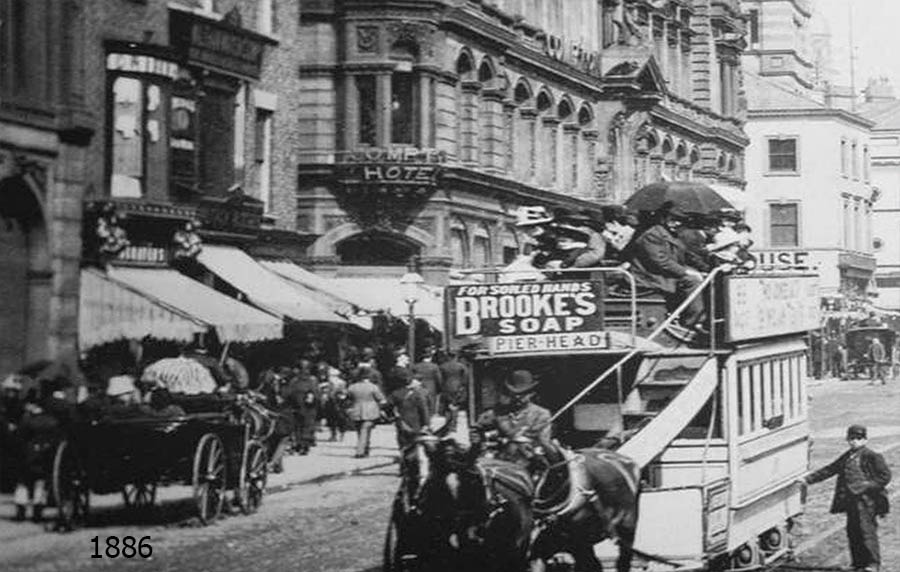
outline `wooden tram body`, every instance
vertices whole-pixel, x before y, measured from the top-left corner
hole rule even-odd
[[[501,399],[500,384],[515,369],[529,369],[540,381],[537,399],[554,413],[554,435],[564,444],[574,448],[604,443],[635,459],[644,470],[636,548],[682,565],[680,570],[723,569],[751,569],[783,557],[789,550],[787,532],[792,518],[804,511],[803,491],[796,481],[808,470],[810,437],[806,390],[806,331],[818,327],[818,301],[815,275],[783,274],[709,277],[708,303],[718,321],[711,323],[716,335],[704,346],[684,344],[668,333],[665,305],[660,299],[613,298],[600,293],[597,308],[604,315],[602,331],[570,332],[567,343],[536,342],[542,351],[529,351],[527,339],[518,344],[524,351],[490,352],[513,345],[472,334],[473,324],[460,322],[460,303],[466,304],[463,319],[472,319],[474,301],[461,301],[463,295],[480,292],[461,285],[447,287],[446,302],[449,347],[467,350],[473,361],[469,413],[472,420]],[[592,334],[606,336],[600,347],[578,348],[572,336]],[[489,303],[480,325],[495,333],[490,316],[503,302]],[[597,546],[599,555],[614,561],[615,549],[610,541]],[[507,316],[504,331],[513,333],[520,316]],[[574,306],[558,303],[563,318]],[[547,350],[547,344],[568,347]],[[580,282],[563,278],[552,282]],[[455,336],[460,327],[467,335]]]

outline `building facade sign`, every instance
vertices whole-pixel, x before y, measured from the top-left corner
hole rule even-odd
[[[819,328],[821,321],[821,303],[818,277],[814,275],[752,274],[743,276],[729,276],[726,285],[728,341],[732,342],[813,330]]]
[[[561,280],[550,282],[452,286],[448,288],[446,298],[449,334],[451,338],[482,338],[486,343],[491,354],[549,352],[570,353],[574,351],[608,348],[608,337],[604,331],[602,304],[602,284],[597,282]]]
[[[350,151],[339,158],[341,180],[348,184],[402,184],[431,186],[436,185],[441,165],[446,162],[446,152],[430,149],[410,148],[378,148]]]
[[[177,11],[170,11],[170,43],[189,63],[217,70],[229,74],[255,79],[260,78],[262,61],[265,45],[271,40],[225,22],[214,21],[189,13]]]
[[[154,56],[130,53],[118,53],[114,52],[107,54],[106,65],[107,70],[129,73],[146,74],[161,76],[174,80],[178,78],[183,73],[183,68],[174,62],[165,60]]]
[[[764,268],[783,268],[806,269],[817,269],[820,265],[823,262],[811,252],[804,250],[755,250],[750,252],[755,259],[759,267]]]

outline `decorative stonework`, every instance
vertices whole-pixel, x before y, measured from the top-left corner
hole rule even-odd
[[[380,35],[378,26],[357,26],[357,50],[361,53],[374,53],[378,52],[378,44]]]
[[[410,44],[418,46],[420,55],[429,58],[435,57],[435,47],[434,28],[425,24],[405,21],[407,22],[397,22],[389,24],[386,28],[389,47],[399,44]]]
[[[435,234],[435,221],[434,217],[419,217],[414,220],[414,225],[422,229],[431,234]]]

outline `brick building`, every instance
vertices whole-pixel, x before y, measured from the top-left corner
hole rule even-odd
[[[743,155],[747,141],[742,131],[741,53],[745,26],[737,1],[713,0],[549,0],[364,2],[352,0],[309,0],[303,4],[299,37],[300,102],[298,230],[320,235],[308,253],[320,272],[341,276],[398,273],[411,256],[419,256],[422,272],[439,283],[453,267],[502,264],[519,252],[521,239],[512,225],[514,209],[527,204],[593,209],[601,202],[621,201],[643,184],[664,178],[705,180],[738,189],[743,187]]]
[[[80,303],[103,307],[105,292],[78,292],[84,267],[139,266],[167,271],[198,252],[183,252],[185,244],[199,240],[202,245],[229,245],[254,253],[300,257],[312,238],[296,233],[296,168],[299,133],[288,113],[296,113],[300,83],[295,70],[301,47],[292,41],[299,32],[299,3],[270,0],[72,0],[0,0],[0,216],[0,374],[30,361],[86,349],[79,339]],[[196,265],[187,272],[230,293],[227,286]],[[139,319],[118,308],[117,319]],[[163,310],[140,307],[150,317]],[[168,320],[192,319],[169,314]],[[104,339],[115,338],[114,327]],[[136,326],[131,335],[142,337]]]

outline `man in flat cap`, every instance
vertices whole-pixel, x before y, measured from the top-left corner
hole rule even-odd
[[[830,513],[846,513],[847,519],[846,527],[852,567],[858,572],[878,572],[880,564],[880,552],[877,531],[877,517],[887,514],[889,507],[885,488],[891,479],[891,473],[882,455],[867,448],[867,429],[860,425],[851,425],[847,431],[848,450],[830,464],[806,476],[805,481],[810,485],[838,475]]]
[[[498,454],[500,458],[518,463],[528,468],[532,461],[537,456],[549,460],[547,455],[553,455],[557,450],[551,439],[551,415],[549,410],[532,402],[538,383],[528,370],[517,370],[512,373],[509,380],[503,384],[508,399],[493,409],[485,411],[474,426],[471,441],[477,451],[484,442],[498,437],[508,440]]]

